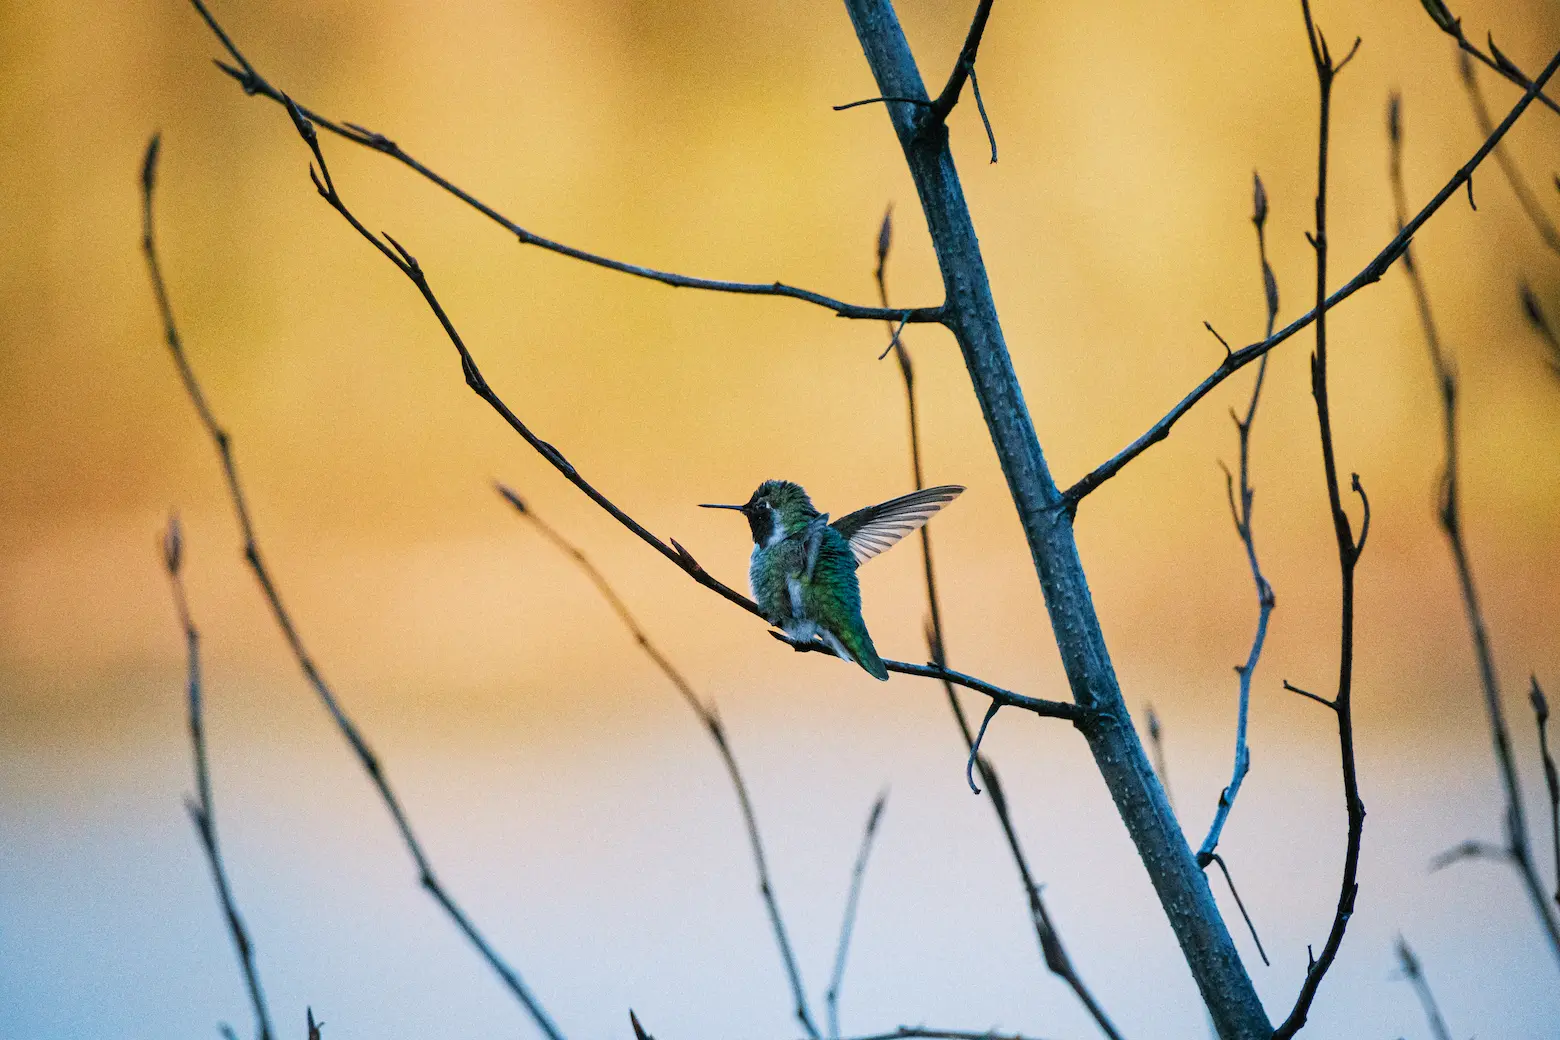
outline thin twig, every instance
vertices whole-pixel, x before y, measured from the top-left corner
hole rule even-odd
[[[1264,965],[1270,965],[1271,963],[1266,953],[1252,919],[1244,905],[1227,864],[1223,857],[1215,853],[1210,855],[1210,860],[1213,864],[1218,866],[1235,901]]]
[[[978,81],[973,64],[971,64],[969,71],[971,85],[975,99],[979,115],[988,138],[991,153],[990,164],[998,163],[998,152],[993,128],[984,104]]]
[[[1494,157],[1522,209],[1547,247],[1553,252],[1560,253],[1560,232],[1544,211],[1536,196],[1522,176],[1509,152],[1503,147],[1496,147]],[[1472,63],[1466,50],[1458,50],[1459,72],[1481,133],[1487,135],[1493,130],[1493,124]]]
[[[256,1019],[256,1029],[259,1040],[272,1040],[274,1033],[259,976],[253,945],[238,910],[221,854],[215,819],[202,708],[202,677],[199,652],[199,634],[189,607],[182,576],[182,536],[176,515],[171,517],[162,545],[163,562],[169,577],[177,613],[185,636],[187,653],[188,723],[191,736],[196,782],[196,796],[185,804],[195,826],[209,864],[227,925],[237,953]],[[142,174],[149,185],[153,178],[158,142],[154,136]]]
[[[920,106],[928,107],[932,104],[931,100],[909,97],[892,97],[880,96],[832,106],[832,111],[843,111],[866,105],[881,103],[905,103]]]
[[[1530,676],[1530,702],[1534,711],[1540,748],[1550,805],[1552,838],[1556,877],[1555,903],[1560,906],[1560,771],[1551,752],[1548,736],[1549,708],[1543,691],[1535,676]]]
[[[272,614],[308,682],[355,753],[388,810],[417,869],[420,882],[504,982],[549,1040],[562,1040],[562,1034],[518,975],[498,954],[442,886],[384,772],[380,762],[342,707],[308,652],[263,559],[239,478],[228,432],[219,425],[208,404],[183,348],[156,253],[152,204],[159,139],[152,138],[143,168],[143,247],[167,343],[187,393],[217,451],[240,530],[244,558],[258,582]]]
[[[333,121],[306,107],[298,106],[307,119],[335,134],[398,161],[514,235],[521,244],[536,247],[603,268],[670,285],[726,293],[785,297],[821,306],[844,318],[875,320],[885,317],[878,309],[857,306],[822,294],[777,282],[755,283],[699,278],[623,262],[561,243],[531,232],[417,160],[388,137],[353,123]],[[270,84],[244,56],[201,0],[190,1],[238,67],[217,60],[216,66],[233,78],[248,95],[265,97],[285,107],[289,102],[283,91]],[[941,322],[943,314],[941,306],[911,309],[911,322]]]
[[[1403,977],[1413,986],[1424,1010],[1430,1028],[1435,1040],[1452,1040],[1451,1033],[1440,1011],[1428,981],[1424,975],[1421,964],[1403,936],[1397,938],[1396,949]]]
[[[826,997],[826,1002],[830,1037],[836,1040],[840,1037],[838,1010],[838,1002],[865,874],[866,866],[886,802],[888,793],[885,789],[877,798],[869,814],[853,869],[838,941],[834,965]]]
[[[1229,504],[1237,533],[1243,543],[1256,589],[1259,611],[1256,629],[1245,663],[1236,667],[1239,683],[1237,721],[1232,780],[1221,792],[1211,825],[1196,857],[1205,869],[1215,856],[1221,834],[1250,765],[1250,753],[1247,740],[1250,694],[1254,672],[1260,659],[1275,599],[1272,587],[1261,571],[1254,539],[1252,520],[1254,492],[1250,482],[1250,436],[1264,383],[1268,358],[1262,357],[1244,419],[1232,413],[1239,439],[1239,500],[1232,475],[1225,471]],[[1265,223],[1268,211],[1268,199],[1260,177],[1254,174],[1252,221],[1256,231],[1266,310],[1266,333],[1271,337],[1278,308],[1277,282],[1265,254]]]
[[[495,482],[495,488],[506,501],[564,555],[570,557],[592,582],[644,652],[676,689],[709,732],[723,761],[738,799],[759,878],[759,889],[767,910],[795,1004],[795,1014],[812,1039],[818,1040],[819,1035],[808,1008],[799,970],[774,891],[761,838],[747,787],[730,746],[722,723],[714,707],[703,702],[683,675],[655,645],[605,577],[580,549],[537,515],[517,493],[502,483]]]
[[[978,754],[977,740],[952,682],[943,681],[949,706],[967,751],[972,756],[1020,876],[1044,965],[1067,984],[1109,1040],[1122,1040],[1114,1025],[1076,971],[1049,914],[1014,827],[997,769],[986,756]],[[946,669],[947,654],[929,528],[926,524],[919,530],[929,613],[926,638],[930,655],[935,665]],[[906,400],[913,482],[917,491],[926,486],[924,473],[914,368],[909,351],[901,339],[896,348]],[[892,244],[892,206],[886,211],[877,237],[875,277],[882,306],[887,310],[886,263]],[[889,323],[891,337],[895,331]]]
[[[1437,494],[1437,520],[1450,550],[1468,623],[1497,762],[1505,792],[1506,859],[1515,867],[1556,956],[1560,958],[1560,924],[1551,912],[1532,855],[1521,790],[1487,628],[1471,568],[1462,521],[1458,418],[1459,386],[1455,365],[1439,334],[1419,265],[1411,249],[1405,255],[1404,269],[1410,283],[1440,397],[1444,453]],[[1402,170],[1402,122],[1400,98],[1393,96],[1389,101],[1389,175],[1397,219],[1401,223],[1406,210],[1406,192]]]
[[[1315,399],[1330,512],[1333,523],[1341,578],[1339,679],[1333,706],[1337,720],[1348,832],[1338,903],[1321,955],[1311,962],[1291,1012],[1274,1033],[1274,1040],[1289,1040],[1304,1026],[1320,984],[1336,958],[1355,906],[1365,810],[1359,794],[1352,722],[1355,571],[1368,528],[1368,505],[1357,542],[1342,501],[1334,450],[1327,381],[1326,300],[1327,230],[1327,183],[1332,89],[1335,77],[1357,52],[1359,39],[1341,62],[1335,64],[1324,36],[1313,22],[1308,0],[1300,0],[1320,95],[1315,232],[1310,238],[1316,255],[1316,345],[1312,360],[1312,392]],[[1353,490],[1365,497],[1357,473],[1352,480]]]
[[[965,82],[972,74],[994,0],[980,0],[958,57],[943,89],[932,103],[928,116],[928,123],[943,123],[957,104]]]
[[[1471,176],[1560,67],[1560,51],[1556,52],[1540,75],[1468,161],[1458,169],[1434,197],[1348,282],[1318,303],[1316,307],[1268,337],[1234,352],[1158,421],[1125,448],[1072,485],[1062,496],[1071,508],[1150,447],[1167,437],[1175,423],[1205,396],[1236,371],[1259,358],[1317,320],[1317,315],[1338,305],[1364,287],[1378,282],[1393,263],[1401,256],[1419,229]]]
[[[1461,20],[1453,15],[1443,0],[1421,0],[1422,4],[1437,26],[1455,39],[1459,47],[1465,54],[1470,55],[1517,86],[1527,89],[1531,88],[1531,82],[1514,63],[1495,46],[1492,35],[1487,36],[1491,54],[1486,54],[1468,40],[1461,26]],[[1560,105],[1542,93],[1537,93],[1538,100],[1553,111],[1560,115]]]

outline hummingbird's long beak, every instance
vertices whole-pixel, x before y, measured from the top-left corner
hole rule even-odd
[[[745,511],[746,507],[744,505],[722,504],[700,504],[700,508],[726,509],[740,511]]]

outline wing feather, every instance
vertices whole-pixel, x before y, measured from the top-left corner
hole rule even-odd
[[[885,551],[906,536],[919,529],[935,514],[965,490],[963,486],[945,485],[915,492],[855,511],[832,523],[833,528],[847,539],[858,565]]]

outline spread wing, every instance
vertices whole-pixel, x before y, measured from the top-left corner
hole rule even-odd
[[[858,565],[881,553],[925,524],[931,517],[965,490],[963,486],[947,485],[918,491],[855,511],[834,522],[831,526],[847,539]]]

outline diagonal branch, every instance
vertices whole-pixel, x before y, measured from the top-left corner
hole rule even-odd
[[[980,0],[964,43],[944,88],[932,102],[928,114],[928,124],[944,122],[957,104],[966,80],[971,77],[994,0]]]
[[[819,1040],[819,1034],[810,1014],[798,967],[773,889],[762,842],[746,785],[728,741],[723,724],[713,706],[702,702],[687,680],[654,644],[604,576],[581,550],[538,516],[515,491],[500,483],[495,483],[496,491],[563,554],[571,558],[592,582],[647,656],[673,685],[709,732],[724,763],[738,799],[759,877],[760,891],[768,913],[795,1003],[795,1015],[812,1039]]]
[[[1519,87],[1527,90],[1533,84],[1520,69],[1495,46],[1492,35],[1487,36],[1491,54],[1486,54],[1468,40],[1461,26],[1461,20],[1453,15],[1443,0],[1421,0],[1422,4],[1438,28],[1453,37],[1461,51],[1471,56]],[[1560,115],[1560,105],[1540,92],[1537,100],[1556,113]]]
[[[1530,702],[1534,711],[1541,755],[1550,805],[1551,829],[1556,876],[1555,903],[1560,906],[1560,770],[1551,752],[1548,734],[1550,713],[1546,697],[1535,675],[1530,677]]]
[[[196,797],[187,801],[187,806],[209,863],[225,919],[238,955],[256,1019],[256,1029],[259,1040],[271,1040],[275,1035],[262,989],[252,943],[237,907],[221,855],[215,819],[202,708],[202,687],[198,631],[189,608],[181,571],[182,541],[177,515],[171,517],[162,547],[164,565],[169,577],[176,609],[186,640],[188,679],[188,724],[191,735],[196,781]],[[143,175],[150,183],[158,144],[154,136]]]
[[[1276,333],[1230,354],[1217,368],[1140,437],[1071,486],[1063,496],[1073,510],[1083,498],[1121,471],[1126,465],[1156,443],[1166,439],[1175,423],[1223,380],[1316,321],[1318,315],[1338,305],[1364,287],[1376,283],[1405,250],[1415,234],[1454,193],[1463,186],[1560,67],[1560,50],[1474,154],[1412,219],[1357,274],[1331,295],[1319,300],[1317,306]]]
[[[1560,253],[1560,232],[1544,211],[1537,198],[1522,176],[1509,152],[1503,147],[1496,147],[1494,157],[1522,209],[1547,247],[1553,252]],[[1493,130],[1493,123],[1473,66],[1465,50],[1458,54],[1460,75],[1471,104],[1481,133],[1487,135]]]
[[[1355,573],[1368,529],[1369,511],[1367,502],[1358,542],[1343,505],[1334,448],[1327,380],[1326,299],[1328,170],[1332,87],[1336,76],[1358,51],[1359,39],[1341,62],[1335,64],[1322,32],[1314,25],[1308,0],[1300,0],[1320,93],[1315,232],[1310,237],[1316,256],[1316,345],[1312,360],[1312,391],[1316,407],[1330,512],[1333,523],[1341,578],[1340,614],[1341,622],[1338,687],[1332,704],[1337,721],[1348,832],[1337,908],[1320,956],[1312,960],[1290,1014],[1274,1033],[1274,1040],[1289,1040],[1303,1027],[1322,980],[1334,962],[1355,908],[1365,809],[1359,793],[1352,722]],[[1358,474],[1353,475],[1352,488],[1365,500]]]
[[[1397,940],[1396,949],[1403,977],[1413,986],[1423,1008],[1434,1040],[1452,1040],[1452,1035],[1441,1013],[1428,980],[1425,976],[1420,961],[1405,939],[1400,935]]]
[[[974,734],[952,683],[943,681],[948,702],[973,765],[978,771],[1021,878],[1040,950],[1046,966],[1072,989],[1108,1040],[1121,1040],[1120,1034],[1075,969],[1048,914],[1039,885],[1035,881],[1009,813],[1007,800],[996,768],[987,757],[978,753],[979,740]],[[925,487],[913,358],[890,322],[889,334],[897,356],[906,399],[913,482],[917,491]],[[919,532],[929,612],[927,640],[932,659],[938,666],[947,666],[941,608],[933,561],[929,525],[923,525]],[[881,304],[887,309],[886,264],[892,242],[892,206],[885,213],[877,238],[875,276]]]
[[[147,151],[142,177],[143,201],[143,248],[169,348],[182,381],[205,430],[217,450],[242,536],[244,558],[259,584],[273,616],[310,685],[353,750],[384,803],[418,871],[419,881],[499,976],[549,1040],[562,1040],[561,1033],[515,970],[499,956],[441,884],[377,758],[342,707],[304,645],[261,554],[232,452],[230,435],[218,423],[207,402],[185,352],[175,321],[156,251],[152,203],[159,144],[155,135]]]
[[[1404,268],[1410,283],[1440,397],[1444,452],[1437,497],[1437,521],[1448,543],[1470,631],[1497,763],[1506,795],[1506,858],[1516,869],[1555,954],[1560,958],[1560,927],[1550,909],[1532,855],[1521,790],[1489,635],[1474,579],[1462,522],[1458,426],[1459,383],[1453,361],[1439,334],[1419,266],[1411,250],[1406,253]],[[1389,174],[1397,219],[1401,224],[1406,208],[1402,164],[1402,127],[1400,99],[1395,96],[1389,102],[1388,134],[1390,153]]]
[[[396,160],[517,237],[522,245],[533,246],[593,265],[672,286],[726,293],[785,297],[817,305],[845,318],[875,320],[886,316],[880,309],[855,305],[815,292],[778,282],[758,283],[707,279],[668,272],[620,261],[564,244],[529,231],[414,158],[390,138],[353,123],[333,121],[304,106],[297,106],[308,120],[349,141]],[[292,103],[284,93],[267,81],[253,66],[210,12],[203,0],[190,0],[197,12],[238,67],[217,60],[217,66],[235,80],[248,95],[265,97],[285,107]],[[942,321],[942,307],[921,307],[908,309],[909,322],[933,323]],[[895,316],[907,313],[903,308]]]

